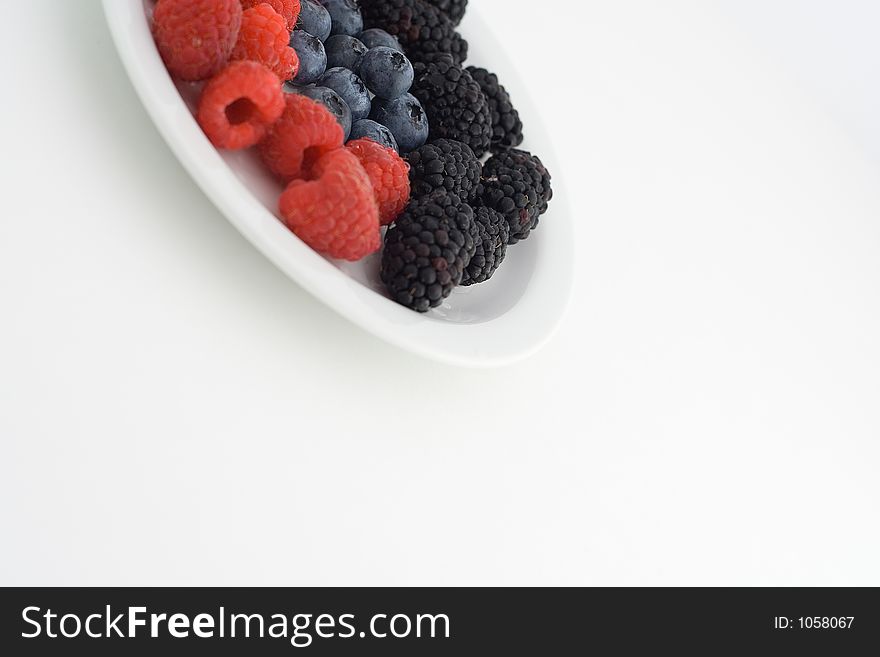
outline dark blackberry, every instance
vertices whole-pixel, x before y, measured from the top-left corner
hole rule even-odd
[[[495,210],[485,207],[480,207],[475,210],[474,217],[474,223],[477,229],[477,236],[475,254],[466,268],[462,280],[461,286],[470,286],[488,281],[500,267],[506,256],[507,244],[509,237],[509,225],[505,217]]]
[[[466,12],[468,0],[425,0],[429,3],[436,7],[448,17],[455,26],[459,25]]]
[[[539,158],[524,151],[512,149],[498,153],[489,159],[484,166],[482,180],[478,194],[477,203],[496,210],[506,217],[510,227],[510,236],[507,244],[513,245],[527,238],[537,226],[541,215],[545,213],[552,196],[551,176]]]
[[[424,312],[440,305],[461,282],[464,272],[475,252],[474,235],[476,231],[473,210],[455,195],[439,192],[410,203],[386,234],[380,275],[393,300],[415,311]]]
[[[377,28],[382,29],[397,38],[409,58],[413,63],[424,60],[426,56],[436,53],[450,53],[458,64],[467,60],[468,44],[455,29],[451,20],[434,6],[422,0],[363,0],[361,6],[365,29]]]
[[[466,69],[480,86],[488,101],[492,122],[493,133],[492,142],[492,149],[515,148],[523,142],[523,125],[520,119],[518,111],[513,107],[509,94],[499,82],[497,75],[491,73],[485,69],[471,66]]]
[[[427,115],[430,128],[429,139],[448,138],[468,144],[479,159],[490,149],[493,134],[491,115],[488,102],[479,85],[468,72],[445,55],[431,56],[430,61],[415,64],[415,79],[410,93],[420,100]]]
[[[411,194],[413,198],[423,196],[439,189],[456,194],[468,203],[475,198],[482,174],[482,165],[469,146],[458,141],[445,139],[437,139],[408,154],[406,158],[410,166]]]
[[[419,196],[412,196],[407,209],[417,211],[426,206],[435,206],[440,208],[448,219],[454,223],[456,227],[466,234],[465,244],[468,261],[475,252],[477,240],[479,236],[478,230],[474,220],[475,212],[472,205],[458,194],[442,189],[436,189],[430,193]]]

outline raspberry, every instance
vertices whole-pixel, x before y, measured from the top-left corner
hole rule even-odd
[[[289,32],[293,30],[299,17],[301,8],[300,0],[240,0],[244,10],[248,9],[260,4],[267,4],[271,5],[273,9],[285,19],[287,28]]]
[[[271,70],[284,82],[296,76],[299,69],[299,60],[295,50],[289,47],[290,36],[284,18],[268,4],[260,4],[244,11],[239,36],[231,57],[235,60],[251,60],[259,62]]]
[[[272,127],[260,145],[260,153],[263,160],[273,173],[287,181],[307,175],[314,161],[330,151],[341,148],[343,144],[343,129],[333,115],[321,104],[304,96],[296,94],[285,94],[285,110],[281,117]]]
[[[285,224],[299,237],[315,250],[332,258],[357,261],[379,250],[381,241],[378,211],[369,177],[354,154],[344,148],[324,154],[314,165],[315,180],[294,180],[280,197],[279,208]]]
[[[285,108],[284,97],[276,76],[262,65],[248,60],[231,63],[205,85],[199,103],[197,118],[205,133],[216,147],[228,149],[243,149],[254,145],[261,140],[269,128],[281,115]]]
[[[180,79],[187,81],[197,81],[209,78],[221,70],[228,60],[238,37],[242,18],[242,10],[238,0],[159,0],[153,11],[153,34],[160,53],[170,73]]]
[[[385,225],[392,223],[407,205],[410,195],[409,166],[393,149],[387,148],[367,138],[348,142],[346,148],[357,157],[370,179],[379,211],[380,224]]]

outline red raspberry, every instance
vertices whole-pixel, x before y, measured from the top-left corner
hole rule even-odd
[[[276,12],[285,18],[288,31],[293,31],[300,14],[301,8],[301,4],[300,0],[240,0],[243,9],[247,9],[263,3],[270,4]]]
[[[284,18],[265,2],[244,11],[239,36],[231,57],[234,60],[251,60],[259,62],[274,72],[283,81],[291,79],[299,72],[299,60],[295,50],[289,46],[290,37]]]
[[[260,145],[260,153],[263,160],[273,173],[286,181],[302,177],[308,174],[313,163],[324,154],[342,147],[344,138],[342,127],[328,109],[321,104],[304,96],[293,94],[286,94],[285,100],[286,106],[281,118],[276,122]]]
[[[346,149],[338,149],[322,156],[316,163],[314,171],[318,178],[312,181],[294,180],[280,197],[279,208],[285,224],[299,237],[317,251],[333,258],[356,261],[379,250],[381,243],[378,210],[369,178],[356,157]]]
[[[170,73],[184,81],[195,81],[207,79],[221,70],[228,60],[238,37],[242,18],[242,9],[238,0],[158,0],[153,13],[153,34],[160,53]]]
[[[370,179],[374,190],[375,198],[379,208],[380,221],[383,226],[393,222],[405,208],[410,198],[409,166],[393,149],[385,147],[370,139],[365,138],[349,142],[345,147],[357,157]]]
[[[283,93],[277,78],[271,71],[256,62],[240,61],[231,63],[207,83],[200,98],[197,116],[199,123],[215,147],[229,149],[242,149],[255,145],[264,137],[269,128],[282,114],[285,106]]]

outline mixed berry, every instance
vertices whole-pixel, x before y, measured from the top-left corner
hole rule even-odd
[[[171,75],[182,81],[203,85],[195,117],[216,148],[235,150],[253,148],[268,169],[286,186],[279,200],[279,216],[286,226],[310,246],[328,257],[356,261],[382,250],[380,276],[392,300],[423,313],[442,304],[455,288],[489,281],[507,257],[507,249],[530,236],[552,199],[551,176],[538,157],[516,148],[523,142],[523,123],[496,75],[483,68],[464,66],[469,46],[456,29],[466,10],[467,0],[156,0],[151,23],[157,47]]]

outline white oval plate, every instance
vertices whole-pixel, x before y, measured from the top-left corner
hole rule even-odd
[[[167,72],[155,46],[148,23],[151,0],[104,0],[104,9],[112,36],[132,83],[156,126],[185,168],[227,219],[261,252],[292,279],[324,303],[368,331],[394,345],[432,359],[461,366],[486,367],[508,364],[534,353],[552,336],[569,302],[573,272],[573,245],[571,218],[564,200],[553,149],[540,124],[540,113],[519,92],[516,99],[530,138],[523,148],[534,149],[555,176],[555,197],[538,230],[530,239],[510,249],[505,265],[489,283],[455,291],[442,307],[422,316],[387,299],[378,278],[378,256],[353,264],[329,260],[316,253],[285,228],[275,215],[281,187],[250,152],[218,152],[203,134],[191,112],[197,94],[190,85],[176,85]],[[472,33],[470,61],[502,72],[507,79],[516,72],[474,7],[461,28],[465,37]]]

